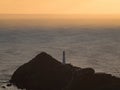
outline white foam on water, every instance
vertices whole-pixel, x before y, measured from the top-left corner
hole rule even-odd
[[[0,90],[26,90],[24,89],[19,89],[15,86],[14,85],[8,86],[6,85],[9,83],[4,83],[6,84],[2,84],[0,87]]]

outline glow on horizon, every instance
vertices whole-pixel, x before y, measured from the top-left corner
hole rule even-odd
[[[0,13],[3,14],[111,14],[116,15],[120,14],[120,0],[1,0],[0,3]]]

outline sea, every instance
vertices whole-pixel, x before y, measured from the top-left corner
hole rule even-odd
[[[95,23],[89,24],[92,22],[82,24],[83,20],[78,21],[80,20],[75,21],[71,20],[64,20],[64,22],[58,20],[56,21],[50,19],[49,21],[39,20],[37,19],[33,20],[10,19],[2,20],[1,18],[0,23],[0,85],[1,85],[9,81],[12,75],[17,68],[23,64],[29,61],[33,58],[38,54],[42,52],[46,52],[51,55],[56,59],[61,62],[62,62],[62,52],[65,51],[66,53],[66,62],[79,67],[84,68],[90,67],[95,69],[96,72],[101,72],[111,74],[114,76],[120,77],[120,25],[113,24],[109,23],[105,25],[98,23],[93,22]],[[10,88],[6,90],[19,90],[15,88],[14,88]]]

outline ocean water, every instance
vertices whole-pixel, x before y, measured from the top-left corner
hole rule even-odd
[[[14,71],[21,65],[27,62],[37,55],[38,54],[43,51],[46,52],[51,55],[55,58],[60,61],[62,61],[62,51],[65,50],[66,52],[66,57],[67,63],[70,63],[76,66],[82,67],[83,68],[90,67],[94,68],[97,72],[103,72],[107,73],[120,77],[120,28],[118,27],[105,27],[101,26],[97,27],[83,26],[75,27],[65,26],[49,27],[33,26],[35,27],[29,26],[25,27],[24,25],[22,26],[18,26],[14,25],[8,26],[8,24],[4,24],[4,25],[0,24],[0,75],[0,83],[3,83],[9,80]]]

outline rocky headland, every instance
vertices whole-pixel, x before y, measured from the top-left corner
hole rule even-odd
[[[48,54],[44,52],[43,52],[39,54],[34,58],[27,63],[21,66],[15,71],[10,80],[10,83],[16,86],[21,89],[32,90],[120,90],[120,78],[110,75],[112,74],[100,73],[96,73],[94,69],[90,68],[82,68],[74,66],[70,64],[64,64],[60,62]]]

